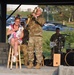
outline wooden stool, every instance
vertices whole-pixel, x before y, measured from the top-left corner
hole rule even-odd
[[[13,63],[12,59],[13,55],[13,51],[14,51],[12,47],[10,46],[8,58],[7,64],[7,68],[8,68],[12,69]],[[20,48],[20,44],[18,47],[18,55],[17,59],[15,63],[16,63],[16,68],[18,68],[18,63],[21,70],[21,61]]]
[[[56,53],[54,54],[53,55],[53,66],[59,66],[61,61],[61,54]]]

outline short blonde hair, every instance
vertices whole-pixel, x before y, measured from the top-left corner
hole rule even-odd
[[[33,12],[35,12],[39,9],[42,13],[43,11],[43,9],[39,7],[35,7]]]
[[[43,10],[44,9],[40,8],[41,12],[43,12]]]
[[[43,9],[40,7],[38,7],[36,8],[41,10],[41,12],[43,12]]]

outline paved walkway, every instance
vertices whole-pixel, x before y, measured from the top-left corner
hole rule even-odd
[[[24,66],[22,66],[22,69],[18,68],[17,70],[15,67],[15,65],[12,70],[11,70],[5,66],[0,66],[0,75],[56,75],[57,71],[57,69],[58,67],[44,66],[40,69],[28,69]]]

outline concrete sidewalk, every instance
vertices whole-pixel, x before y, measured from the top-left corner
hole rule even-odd
[[[7,69],[6,66],[0,66],[0,75],[56,75],[57,71],[57,69],[58,67],[44,66],[40,69],[27,69],[24,65],[21,70],[19,67],[17,70],[14,66],[12,70],[11,71],[8,67]]]
[[[44,66],[40,69],[28,69],[24,66],[22,66],[21,70],[20,68],[16,69],[14,65],[12,69],[12,70],[8,68],[5,66],[0,66],[0,75],[74,75],[74,66],[65,66],[61,65],[57,67],[48,66]]]

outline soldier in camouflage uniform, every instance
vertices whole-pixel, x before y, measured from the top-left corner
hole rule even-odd
[[[56,28],[56,33],[51,36],[50,41],[50,42],[54,42],[55,44],[51,49],[51,59],[53,59],[53,54],[56,53],[58,53],[62,51],[60,50],[64,47],[65,41],[65,37],[60,33],[60,29],[58,28]]]
[[[28,64],[27,68],[32,68],[33,67],[34,53],[35,52],[37,60],[36,63],[37,61],[37,65],[33,68],[37,68],[37,69],[41,67],[40,65],[42,60],[43,60],[42,53],[43,52],[42,49],[42,26],[44,25],[45,21],[45,20],[42,16],[42,9],[38,7],[36,13],[32,13],[32,18],[29,22],[28,26],[29,30],[29,36],[28,49],[29,62],[29,66]]]

